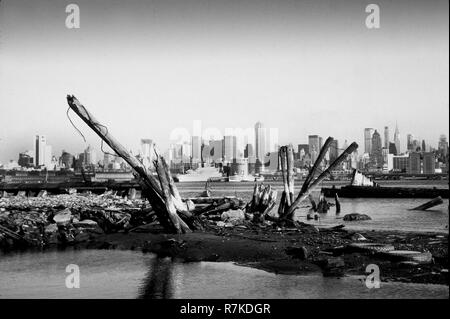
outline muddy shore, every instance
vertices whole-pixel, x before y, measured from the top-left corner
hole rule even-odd
[[[366,276],[366,266],[370,264],[378,265],[382,282],[389,281],[448,285],[448,235],[433,233],[421,233],[382,231],[363,231],[357,233],[365,237],[367,241],[392,245],[397,249],[402,249],[431,252],[433,259],[429,264],[412,264],[395,262],[375,253],[348,251],[345,247],[354,241],[355,231],[339,230],[322,230],[318,232],[303,232],[297,229],[265,229],[236,227],[230,228],[211,226],[205,231],[180,235],[166,234],[157,225],[147,228],[141,233],[131,233],[121,232],[91,236],[89,240],[71,245],[76,249],[112,249],[137,250],[155,254],[162,257],[171,257],[175,260],[185,262],[211,261],[220,262],[232,262],[280,274],[299,274],[322,273],[326,276],[340,277],[349,275]],[[65,247],[53,245],[45,249],[60,249]],[[337,267],[329,267],[330,261],[338,264]]]

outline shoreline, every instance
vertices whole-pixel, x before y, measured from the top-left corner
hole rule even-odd
[[[448,234],[401,231],[359,231],[368,241],[392,245],[397,249],[403,249],[423,251],[428,250],[433,254],[433,262],[429,264],[411,265],[390,261],[377,254],[345,251],[341,248],[355,241],[350,238],[357,232],[343,229],[333,231],[327,230],[318,232],[310,231],[304,232],[297,229],[267,230],[235,227],[231,228],[208,227],[207,231],[178,235],[163,233],[158,225],[141,233],[131,233],[121,232],[91,236],[88,240],[70,245],[51,245],[42,249],[13,249],[2,253],[12,253],[32,251],[52,251],[62,249],[113,249],[140,251],[154,254],[159,257],[170,257],[174,260],[182,262],[198,262],[202,261],[229,262],[266,271],[277,274],[304,275],[321,273],[325,276],[341,277],[346,276],[367,276],[365,269],[368,264],[379,265],[381,282],[399,282],[449,285],[448,278]],[[336,267],[328,265],[331,260],[340,264]]]

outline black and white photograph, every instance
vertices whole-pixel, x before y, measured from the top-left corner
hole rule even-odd
[[[448,257],[449,205],[449,0],[229,0],[0,0],[0,299],[171,299],[165,309],[182,318],[235,318],[251,314],[262,317],[275,316],[277,300],[393,299],[449,299]]]

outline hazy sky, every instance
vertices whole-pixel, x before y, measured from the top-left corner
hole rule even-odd
[[[249,127],[259,120],[269,127],[278,127],[280,143],[306,143],[308,134],[337,137],[342,144],[345,139],[358,142],[363,150],[363,127],[372,127],[382,131],[385,125],[390,126],[392,135],[397,120],[404,144],[407,133],[411,133],[436,146],[440,133],[448,134],[449,96],[448,90],[449,82],[448,1],[327,1],[309,0],[305,1],[191,0],[169,1],[3,0],[0,5],[0,162],[18,158],[18,152],[33,148],[32,142],[34,134],[44,134],[58,156],[63,148],[72,153],[80,152],[87,146],[66,118],[66,94],[74,94],[127,148],[138,149],[140,138],[151,138],[164,150],[169,144],[169,136],[172,129],[183,126],[191,131],[194,120],[201,120],[204,128]],[[81,13],[81,29],[67,29],[65,6],[71,2],[79,4]],[[376,2],[381,8],[381,29],[367,29],[365,6]],[[72,118],[94,148],[99,149],[101,141],[71,112]]]

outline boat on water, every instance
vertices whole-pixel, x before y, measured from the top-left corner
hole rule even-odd
[[[370,178],[366,176],[358,170],[354,170],[350,185],[343,186],[339,188],[333,187],[328,187],[322,188],[322,191],[326,197],[334,197],[336,193],[341,197],[350,198],[435,198],[439,196],[443,198],[449,198],[449,189],[440,188],[412,187],[393,187],[381,186]]]
[[[200,167],[194,170],[187,170],[185,174],[176,174],[173,179],[177,182],[195,182],[218,181],[226,181],[227,178],[222,174],[218,168],[212,167]]]
[[[264,176],[260,175],[254,175],[256,176],[250,175],[246,175],[234,174],[236,175],[231,175],[228,177],[228,181],[231,182],[260,182],[264,181]]]

